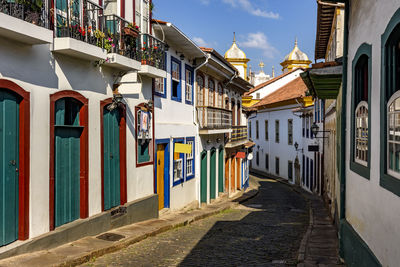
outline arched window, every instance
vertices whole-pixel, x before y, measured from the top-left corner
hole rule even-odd
[[[387,125],[388,123],[387,140],[388,161],[387,165],[388,169],[388,173],[396,177],[400,178],[400,91],[397,91],[390,99],[388,102],[387,115]]]
[[[368,161],[368,103],[362,100],[358,105],[355,111],[355,161],[367,167]]]
[[[351,142],[350,169],[354,172],[367,179],[370,177],[370,137],[370,105],[371,67],[372,46],[364,42],[358,49],[352,62],[352,86],[351,109]]]
[[[214,82],[210,79],[209,79],[208,84],[208,106],[214,107],[215,105],[215,103],[214,99],[215,101],[214,94],[215,89]]]
[[[204,106],[204,80],[202,76],[197,76],[197,105],[200,106]]]

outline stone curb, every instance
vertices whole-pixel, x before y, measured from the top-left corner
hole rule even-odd
[[[75,266],[86,263],[91,259],[95,257],[99,257],[104,255],[110,253],[120,250],[145,239],[176,228],[188,225],[192,223],[206,218],[217,214],[234,207],[254,197],[259,193],[258,186],[236,197],[225,202],[215,204],[215,206],[220,205],[212,210],[203,210],[202,213],[177,222],[172,222],[155,230],[152,230],[143,234],[139,236],[128,238],[122,241],[116,242],[105,248],[98,249],[87,253],[84,255],[66,261],[62,263],[55,264],[54,266],[64,267],[68,266],[70,267]],[[211,203],[208,207],[210,208],[214,208]]]

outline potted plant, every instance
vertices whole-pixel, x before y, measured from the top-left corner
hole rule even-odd
[[[125,27],[123,28],[124,34],[127,35],[131,36],[135,38],[137,38],[139,34],[139,27],[134,23],[130,23]]]

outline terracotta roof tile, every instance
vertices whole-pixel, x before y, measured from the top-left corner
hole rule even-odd
[[[270,84],[292,73],[299,69],[305,70],[302,68],[297,68],[285,73],[284,73],[274,78],[263,83],[258,85],[251,90],[249,92],[245,93],[245,96],[249,95]]]
[[[258,103],[251,107],[260,107],[265,106],[271,104],[278,103],[287,100],[295,99],[297,98],[304,97],[306,92],[308,89],[306,85],[303,81],[301,77],[299,77],[283,86],[274,92],[266,96]]]

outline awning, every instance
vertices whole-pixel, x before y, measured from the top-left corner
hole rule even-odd
[[[247,142],[244,144],[245,148],[250,148],[256,145],[255,144],[255,143],[250,141],[248,142]]]
[[[188,154],[192,153],[192,145],[190,144],[175,143],[175,145],[174,149],[175,153],[184,153]]]
[[[343,69],[341,65],[337,66],[331,66],[319,68],[311,68],[300,74],[301,77],[311,92],[321,99],[336,99],[342,82],[342,69]]]
[[[245,152],[237,152],[236,154],[236,158],[239,158],[244,159],[246,157]]]

